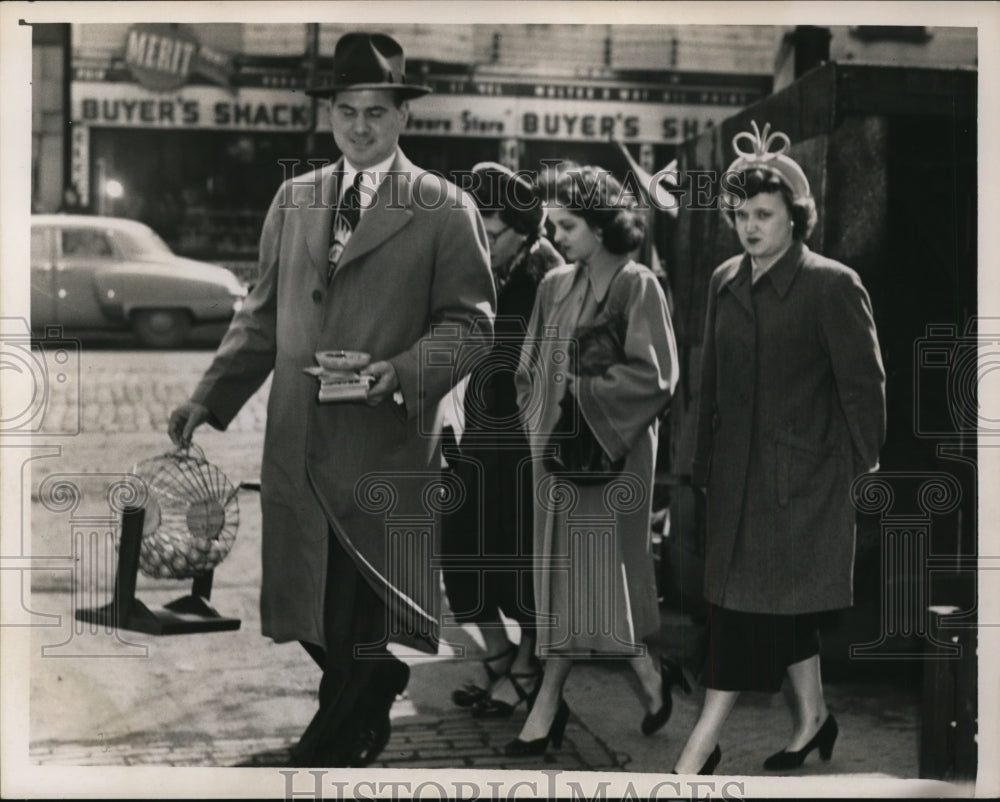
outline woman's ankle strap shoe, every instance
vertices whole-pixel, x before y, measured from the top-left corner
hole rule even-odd
[[[818,748],[821,759],[827,761],[831,759],[834,744],[838,735],[839,729],[834,716],[830,713],[815,735],[802,749],[795,751],[782,750],[766,759],[763,767],[768,770],[788,770],[800,768],[808,754]]]
[[[473,718],[483,718],[487,719],[508,718],[512,715],[517,706],[523,702],[527,703],[528,710],[530,710],[541,687],[543,674],[540,670],[536,672],[511,672],[506,675],[505,679],[509,681],[518,696],[518,702],[511,704],[505,701],[492,698],[489,694],[473,706],[472,712]],[[520,681],[532,679],[533,683],[530,690],[525,690]]]
[[[456,706],[470,708],[488,698],[492,686],[503,677],[507,675],[508,671],[497,671],[489,663],[508,658],[513,662],[518,649],[516,645],[510,644],[507,648],[496,654],[482,658],[481,662],[489,680],[490,687],[484,688],[468,682],[461,688],[455,690],[452,694],[452,701]]]

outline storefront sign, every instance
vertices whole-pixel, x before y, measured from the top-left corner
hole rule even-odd
[[[231,56],[220,51],[201,45],[189,27],[175,24],[143,23],[134,25],[128,30],[124,51],[125,62],[135,78],[143,87],[156,92],[170,91],[183,87],[192,73],[198,73],[227,88],[231,85],[234,70]]]
[[[90,201],[89,165],[90,161],[90,128],[86,126],[72,125],[70,181],[77,189],[80,201],[83,205],[89,205]]]
[[[739,111],[741,106],[718,103],[665,103],[648,100],[609,100],[520,95],[466,95],[432,94],[411,102],[406,135],[577,141],[607,141],[612,138],[623,142],[675,144],[692,137]],[[175,92],[152,91],[128,82],[74,81],[71,88],[74,122],[94,126],[294,132],[309,131],[313,110],[312,101],[301,91],[277,88],[245,87],[231,93],[212,86],[189,86]]]
[[[537,99],[587,101],[614,101],[644,103],[739,106],[744,107],[770,93],[771,77],[756,75],[735,75],[716,73],[671,72],[664,75],[660,84],[633,84],[616,81],[595,81],[591,82],[548,80],[525,80],[514,77],[501,78],[437,79],[432,78],[427,81],[437,95],[468,95],[480,97],[531,97]]]
[[[133,84],[74,82],[71,92],[74,123],[93,126],[187,129],[216,129],[270,132],[300,132],[310,130],[312,115],[312,103],[304,94],[280,89],[242,89],[234,94],[215,87],[203,86],[189,87],[175,93],[153,92]]]
[[[644,142],[666,144],[679,143],[722,121],[739,110],[738,106],[583,100],[521,97],[481,97],[430,95],[412,103],[406,133],[421,135],[587,141],[607,141],[612,138],[625,142]]]

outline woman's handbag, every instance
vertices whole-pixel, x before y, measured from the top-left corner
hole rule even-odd
[[[567,392],[560,402],[561,413],[550,436],[548,445],[556,450],[557,455],[544,457],[544,464],[547,471],[557,475],[576,485],[589,486],[607,484],[624,469],[625,457],[612,461],[594,435],[582,414],[572,392]]]
[[[547,456],[542,460],[546,470],[580,486],[605,485],[623,471],[626,457],[612,460],[590,429],[572,392],[567,391],[560,402],[560,414],[548,441],[549,450],[557,452],[555,456]],[[619,314],[603,314],[604,304],[610,297],[616,274],[592,323],[578,327],[572,336],[578,347],[570,370],[578,376],[601,376],[612,366],[626,361],[624,344],[627,321]]]

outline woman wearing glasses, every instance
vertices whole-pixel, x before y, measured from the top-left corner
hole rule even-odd
[[[532,584],[532,493],[528,445],[518,419],[513,376],[539,281],[549,268],[562,263],[562,258],[543,234],[545,213],[532,182],[500,165],[488,161],[474,166],[472,192],[484,221],[497,293],[497,312],[492,350],[471,370],[464,397],[464,426],[460,444],[444,449],[449,468],[462,485],[465,498],[457,510],[444,518],[443,546],[452,563],[443,571],[450,605],[457,622],[476,624],[485,642],[482,678],[453,692],[454,704],[470,708],[476,718],[506,718],[520,702],[533,700],[540,683],[540,670],[535,655],[535,609]],[[520,624],[520,642],[516,645],[509,640],[500,613]]]

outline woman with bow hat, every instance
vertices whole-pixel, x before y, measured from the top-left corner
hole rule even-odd
[[[786,134],[754,129],[737,135],[732,142],[738,156],[724,176],[720,200],[725,220],[734,227],[745,252],[717,267],[710,281],[702,358],[693,482],[707,491],[705,596],[709,604],[707,653],[702,678],[707,689],[701,714],[676,764],[677,772],[711,774],[721,758],[718,735],[741,690],[777,692],[787,674],[795,700],[791,740],[763,764],[767,770],[797,769],[814,749],[828,761],[839,729],[826,706],[821,685],[819,627],[835,610],[851,606],[855,523],[850,487],[857,475],[876,469],[885,430],[884,374],[869,297],[855,271],[809,250],[805,244],[818,216],[802,167],[784,153],[790,144]]]
[[[464,502],[443,520],[443,552],[462,564],[443,573],[452,612],[457,622],[477,624],[485,643],[484,685],[469,683],[453,692],[453,701],[480,718],[507,718],[518,704],[532,700],[540,685],[540,669],[535,658],[535,613],[531,578],[533,497],[527,440],[518,420],[514,375],[539,281],[551,267],[562,264],[562,258],[544,235],[545,211],[532,181],[495,162],[483,162],[472,167],[470,190],[480,210],[489,243],[491,265],[497,289],[497,315],[494,325],[494,346],[472,369],[464,396],[464,427],[460,446],[446,447],[445,458],[464,489]],[[500,613],[519,623],[521,641],[516,645],[509,641]]]

